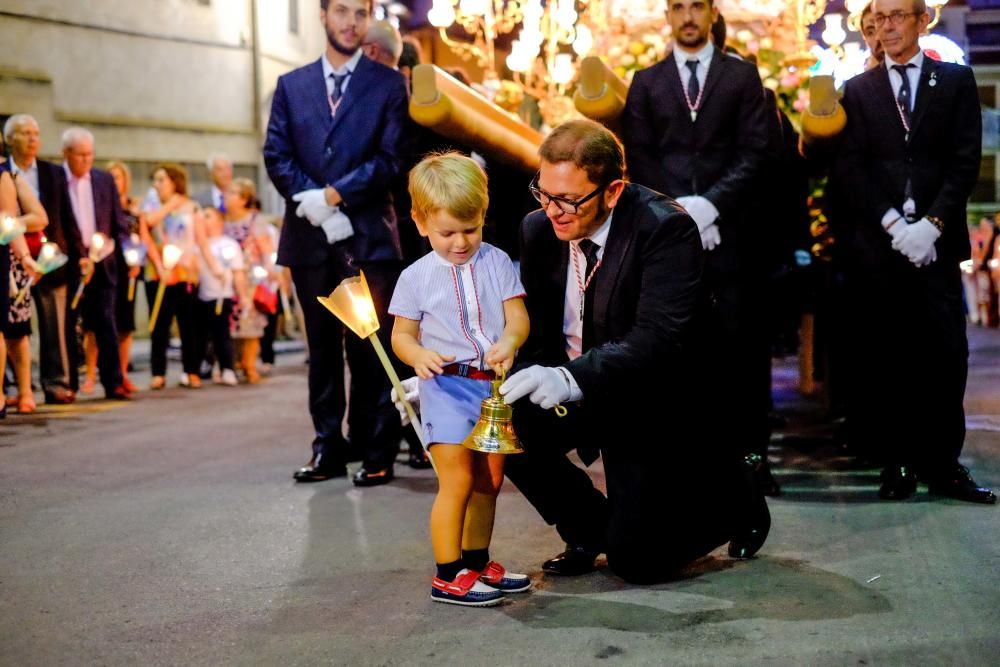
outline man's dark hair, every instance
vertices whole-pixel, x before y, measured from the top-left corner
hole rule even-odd
[[[613,133],[599,123],[591,120],[581,119],[565,122],[554,129],[545,139],[539,149],[539,155],[541,159],[552,164],[571,162],[577,167],[585,171],[590,181],[599,186],[607,185],[615,180],[624,178],[626,165],[622,146]]]
[[[711,27],[711,38],[714,46],[720,50],[724,50],[726,45],[727,29],[725,20],[721,12],[720,12],[717,19]]]
[[[417,65],[421,64],[421,57],[419,47],[410,37],[404,37],[403,42],[403,47],[398,64],[398,68],[408,67],[412,69]]]
[[[320,7],[322,11],[327,11],[329,6],[329,0],[320,0]],[[368,8],[370,12],[374,12],[374,0],[368,0]]]

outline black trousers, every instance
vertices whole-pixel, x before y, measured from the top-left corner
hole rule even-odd
[[[276,338],[278,317],[281,312],[280,305],[277,313],[267,315],[267,324],[265,327],[263,335],[260,340],[260,356],[262,363],[273,365],[275,360],[274,343]]]
[[[698,358],[701,378],[709,381],[703,385],[701,407],[709,408],[705,425],[721,445],[741,456],[752,453],[766,455],[770,438],[771,384],[770,350],[767,341],[764,317],[765,293],[762,280],[748,272],[742,274],[722,275],[712,270],[710,266],[705,275],[712,301],[700,325],[704,328],[695,337],[695,354]]]
[[[47,394],[58,388],[72,389],[71,368],[71,348],[75,346],[75,327],[70,327],[71,320],[68,316],[71,295],[67,296],[67,284],[57,284],[44,276],[32,289],[38,321],[40,360],[40,379],[43,390]]]
[[[234,353],[232,340],[230,332],[230,319],[232,312],[233,304],[232,300],[227,298],[222,300],[220,313],[216,313],[217,300],[204,301],[200,299],[197,303],[199,322],[198,332],[201,337],[197,347],[200,351],[199,368],[201,359],[205,358],[206,346],[210,340],[215,358],[219,364],[220,370],[232,370]]]
[[[605,552],[612,571],[632,583],[648,583],[667,579],[684,566],[730,540],[733,528],[727,509],[736,469],[727,452],[719,452],[713,461],[706,448],[671,442],[605,425],[626,423],[624,417],[597,416],[592,407],[571,407],[568,416],[561,418],[522,399],[514,405],[514,427],[527,452],[506,457],[506,474],[549,525],[554,525],[565,542]],[[596,489],[588,473],[570,461],[566,454],[574,448],[601,445],[608,496]],[[651,428],[654,421],[637,413]]]
[[[101,383],[107,394],[111,392],[122,384],[122,379],[116,319],[117,286],[110,283],[102,271],[98,271],[84,289],[77,311],[69,311],[69,322],[71,329],[75,329],[75,324],[78,317],[83,317],[83,330],[94,333],[98,349],[98,367]],[[79,361],[76,344],[70,344],[71,370],[71,383],[74,390],[78,387],[78,375]],[[75,294],[78,285],[70,284],[69,294]]]
[[[968,348],[958,263],[939,260],[928,267],[918,269],[907,265],[877,272],[853,273],[850,285],[853,307],[849,416],[852,433],[887,464],[912,466],[929,478],[938,473],[946,474],[957,463],[965,438],[964,396],[968,370]]]
[[[178,283],[166,287],[154,330],[151,334],[151,368],[153,376],[165,376],[167,369],[167,350],[169,343],[171,325],[176,316],[180,333],[183,371],[187,374],[195,374],[199,373],[201,359],[204,353],[203,349],[199,350],[199,326],[196,305],[197,301],[196,288],[188,283]],[[147,281],[146,285],[147,297],[152,308],[159,285],[159,281]]]
[[[401,435],[400,418],[390,398],[390,382],[370,342],[345,329],[338,319],[317,301],[317,296],[327,296],[348,275],[346,270],[331,263],[319,266],[292,268],[292,277],[304,315],[309,351],[309,407],[316,434],[312,444],[313,458],[322,457],[329,465],[338,466],[346,462],[347,454],[342,428],[346,405],[344,370],[344,355],[350,368],[350,410],[348,414],[348,428],[351,444],[361,452],[365,468],[372,471],[384,469],[392,464],[398,452]],[[401,269],[399,261],[359,263],[369,286],[380,325],[378,337],[391,358],[391,334],[393,318],[386,312]]]

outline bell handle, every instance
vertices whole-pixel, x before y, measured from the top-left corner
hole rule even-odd
[[[558,417],[564,417],[568,414],[568,410],[561,404],[557,404],[552,408]]]

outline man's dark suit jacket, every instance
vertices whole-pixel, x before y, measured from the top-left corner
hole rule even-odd
[[[557,238],[543,210],[527,215],[521,227],[521,273],[531,325],[529,337],[519,354],[518,364],[564,364],[582,389],[587,412],[610,419],[608,430],[620,439],[643,433],[663,413],[664,387],[678,388],[679,367],[700,295],[703,255],[698,230],[688,215],[671,199],[642,186],[628,183],[616,206],[600,269],[594,275],[594,342],[590,349],[577,359],[567,362],[563,317],[570,244]]]
[[[917,91],[908,140],[886,67],[881,65],[847,81],[842,102],[848,119],[842,138],[838,174],[852,201],[856,214],[856,228],[845,230],[856,260],[866,267],[909,267],[909,261],[891,247],[891,237],[881,227],[882,218],[890,207],[902,212],[905,182],[911,178],[917,220],[926,215],[936,216],[944,222],[944,231],[936,244],[938,259],[933,265],[954,267],[971,253],[966,217],[966,204],[979,173],[982,141],[981,111],[974,77],[970,67],[934,61],[925,54]]]
[[[110,173],[92,168],[90,175],[95,213],[95,231],[103,233],[115,241],[115,252],[96,265],[94,279],[101,284],[114,286],[117,282],[117,263],[120,259],[123,245],[129,238],[128,227],[123,214],[117,189]],[[69,247],[69,266],[78,267],[80,259],[89,255],[80,232],[70,200],[67,209],[65,234]]]
[[[700,195],[712,202],[718,210],[722,244],[710,254],[710,264],[731,270],[738,263],[734,253],[752,231],[743,229],[746,200],[763,161],[768,142],[768,132],[763,89],[756,66],[715,50],[710,64],[696,121],[691,120],[679,73],[672,52],[653,66],[637,72],[630,86],[623,117],[624,142],[630,177],[633,181],[673,197]]]
[[[67,222],[64,216],[72,214],[66,186],[65,174],[62,165],[36,159],[38,168],[39,200],[46,212],[49,222],[47,226],[42,232],[47,241],[56,243],[62,252],[68,254],[70,249],[65,232]],[[65,265],[43,277],[45,284],[51,286],[66,285],[69,277],[69,269]],[[0,164],[0,171],[10,171],[12,159]]]
[[[281,76],[277,82],[263,154],[269,177],[286,201],[284,224],[278,248],[278,263],[292,268],[321,265],[329,259],[330,249],[323,231],[295,214],[298,204],[290,198],[301,191],[332,185],[343,197],[342,209],[351,220],[355,234],[339,245],[352,259],[363,262],[401,258],[390,190],[402,158],[400,143],[407,111],[407,95],[403,75],[363,56],[353,73],[334,117],[332,117],[320,60]]]

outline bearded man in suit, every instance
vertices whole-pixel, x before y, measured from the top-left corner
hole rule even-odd
[[[344,326],[315,299],[329,294],[343,279],[364,270],[379,320],[386,322],[388,304],[401,269],[399,240],[390,188],[401,166],[400,142],[407,111],[407,92],[402,74],[363,56],[361,47],[372,16],[372,0],[320,0],[320,17],[329,41],[321,59],[280,77],[275,92],[264,151],[268,175],[288,204],[278,250],[278,264],[289,267],[304,312],[309,350],[309,404],[315,430],[310,463],[293,474],[298,482],[316,482],[346,475],[345,463],[351,456],[341,430],[345,409],[343,352],[351,370],[349,432],[352,448],[360,451],[364,462],[352,481],[362,487],[390,482],[401,435],[400,419],[389,397],[389,382],[371,345],[350,333],[344,338]],[[379,330],[387,347],[391,326]]]

